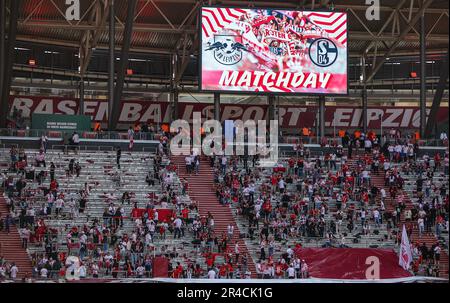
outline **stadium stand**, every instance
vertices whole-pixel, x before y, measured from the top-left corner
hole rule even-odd
[[[415,262],[411,272],[417,275],[448,277],[448,178],[448,150],[443,157],[428,154],[418,158],[412,141],[400,140],[399,144],[405,147],[405,153],[395,151],[395,145],[377,146],[349,153],[348,147],[339,146],[330,153],[313,153],[301,143],[297,148],[295,156],[281,157],[275,168],[261,168],[257,157],[199,157],[187,149],[182,156],[169,156],[167,141],[162,140],[155,153],[116,150],[94,151],[49,149],[45,150],[3,149],[1,158],[3,195],[1,202],[2,224],[4,231],[7,225],[11,233],[0,232],[2,243],[2,255],[9,262],[6,271],[10,275],[13,262],[19,270],[17,277],[54,279],[65,275],[67,256],[79,256],[87,278],[153,277],[153,256],[162,255],[170,260],[169,277],[205,277],[209,269],[214,267],[219,277],[288,278],[292,266],[297,277],[307,277],[307,262],[294,256],[303,248],[383,248],[397,250],[400,243],[401,227],[406,226],[413,245]],[[424,218],[424,230],[419,232],[419,218]],[[416,184],[420,178],[424,180],[423,186]],[[350,140],[352,145],[360,144],[358,140]]]

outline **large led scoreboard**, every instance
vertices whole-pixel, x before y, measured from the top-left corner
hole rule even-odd
[[[348,60],[347,47],[347,14],[343,12],[303,11],[268,9],[251,9],[212,7],[201,7],[201,55],[200,62],[201,76],[200,87],[201,91],[218,92],[275,93],[346,95],[348,91],[347,64]]]

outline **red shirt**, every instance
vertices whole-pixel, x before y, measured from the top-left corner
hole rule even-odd
[[[50,190],[54,191],[55,190],[57,189],[58,184],[54,179],[52,182],[51,180],[50,186]]]
[[[288,161],[290,167],[294,167],[295,162],[294,159],[290,158]]]

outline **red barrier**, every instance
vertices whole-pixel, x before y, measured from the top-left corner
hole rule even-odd
[[[171,209],[157,209],[158,215],[158,221],[161,222],[171,222],[171,220],[174,216],[174,211]],[[146,210],[148,209],[134,208],[131,213],[131,217],[134,219],[140,217],[142,217],[145,212],[149,212],[148,213],[149,218],[153,219],[154,217],[154,210],[150,209]]]
[[[411,274],[398,265],[398,256],[393,250],[381,249],[351,248],[352,249],[342,248],[303,248],[295,250],[298,257],[305,260],[308,266],[310,276],[316,278],[341,279],[366,279],[366,271],[369,271],[373,261],[370,261],[366,266],[366,261],[370,257],[376,257],[379,261],[380,267],[380,279],[388,279],[395,278],[410,277]]]
[[[168,273],[168,263],[169,261],[164,257],[155,257],[153,260],[153,278],[168,278],[169,274]]]

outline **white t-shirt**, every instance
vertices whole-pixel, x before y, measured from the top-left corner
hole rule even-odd
[[[47,278],[48,272],[48,270],[44,267],[43,267],[40,272],[41,277],[43,278]]]
[[[80,141],[79,135],[78,134],[74,134],[72,140],[73,138],[73,142],[75,143],[79,143]]]
[[[60,198],[56,200],[55,204],[56,208],[62,208],[64,204],[64,200]]]
[[[181,228],[182,224],[182,222],[180,218],[178,218],[174,220],[174,224],[176,228]]]
[[[86,267],[83,265],[79,267],[79,276],[83,278],[86,277]]]
[[[287,269],[288,277],[295,277],[295,270],[292,266]]]
[[[216,277],[216,273],[212,268],[208,273],[208,279],[215,279]]]
[[[290,258],[291,257],[292,257],[294,253],[294,251],[290,248],[288,248],[286,252]]]
[[[379,218],[380,213],[379,212],[378,210],[374,210],[373,213],[374,218]]]
[[[136,269],[138,276],[143,276],[145,271],[145,269],[142,265],[140,266]]]
[[[13,265],[15,266],[11,267],[10,272],[11,272],[11,276],[14,280],[16,278],[19,271],[17,267],[18,266]]]

